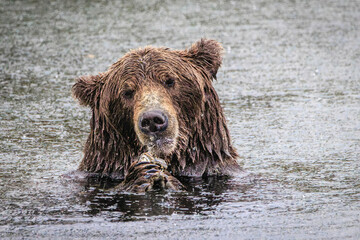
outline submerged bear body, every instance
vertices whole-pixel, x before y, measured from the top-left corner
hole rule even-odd
[[[125,55],[105,72],[94,76],[80,77],[73,87],[73,93],[82,105],[90,106],[92,110],[92,117],[90,123],[90,132],[85,146],[84,157],[78,170],[123,179],[133,168],[132,164],[145,152],[150,152],[166,162],[168,174],[172,176],[196,176],[229,175],[240,168],[236,161],[237,155],[236,151],[232,146],[224,115],[218,97],[212,84],[222,60],[222,46],[215,41],[202,39],[186,50],[172,50],[165,48],[148,47],[131,51]]]

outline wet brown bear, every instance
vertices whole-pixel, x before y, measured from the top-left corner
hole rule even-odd
[[[214,40],[201,39],[186,50],[171,50],[167,48],[146,47],[143,49],[133,50],[126,54],[106,71],[95,76],[85,76],[79,78],[73,88],[73,95],[79,100],[82,105],[90,106],[92,110],[92,117],[90,122],[91,130],[85,146],[84,157],[80,165],[79,170],[123,179],[129,172],[134,170],[134,166],[130,167],[142,153],[149,151],[166,161],[168,166],[166,170],[168,175],[177,176],[196,176],[229,175],[240,168],[236,160],[237,154],[232,145],[223,112],[217,95],[212,85],[222,61],[222,46]]]

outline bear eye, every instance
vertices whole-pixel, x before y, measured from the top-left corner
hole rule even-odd
[[[124,92],[123,94],[124,98],[128,99],[132,99],[134,95],[135,91],[130,89],[125,91]]]
[[[175,84],[175,80],[172,78],[170,78],[166,80],[165,83],[166,87],[173,87]]]

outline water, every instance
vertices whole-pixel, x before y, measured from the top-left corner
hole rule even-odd
[[[39,1],[8,1],[0,0],[0,11],[0,238],[124,238],[257,239],[261,238],[282,239],[360,239],[360,43],[360,1],[204,1],[200,3],[192,1],[52,1],[46,4]],[[221,42],[227,52],[215,84],[227,117],[234,144],[241,156],[239,160],[248,174],[231,179],[188,179],[189,192],[183,193],[153,193],[145,195],[120,194],[105,189],[115,183],[104,180],[93,179],[89,182],[73,181],[60,176],[77,168],[82,156],[82,149],[89,130],[90,110],[78,106],[71,96],[70,89],[77,76],[101,72],[130,49],[150,45],[183,49],[202,37],[212,38]]]

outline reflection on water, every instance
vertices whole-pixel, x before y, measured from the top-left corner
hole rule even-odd
[[[52,1],[46,4],[38,1],[13,1],[1,0],[0,8],[0,238],[127,238],[149,238],[166,239],[181,235],[184,239],[225,237],[230,239],[267,238],[283,239],[340,238],[358,239],[360,235],[360,187],[359,183],[360,169],[360,37],[360,5],[355,1],[175,1]],[[202,37],[214,38],[223,43],[226,53],[215,86],[226,114],[234,144],[242,157],[240,160],[248,174],[231,179],[184,179],[189,190],[183,193],[157,192],[142,195],[118,193],[111,190],[112,180],[92,178],[85,181],[75,174],[70,179],[62,176],[76,169],[82,157],[82,150],[89,128],[90,110],[78,106],[71,96],[70,90],[76,76],[101,72],[130,49],[147,45],[164,46],[181,49]]]
[[[112,191],[112,187],[117,184],[108,179],[98,179],[89,179],[82,184],[83,191],[79,192],[78,196],[81,202],[90,208],[85,213],[91,216],[95,216],[100,213],[108,218],[112,221],[119,221],[142,220],[151,217],[178,214],[198,214],[203,215],[212,214],[218,205],[228,198],[223,194],[229,190],[241,192],[246,192],[246,190],[253,187],[254,183],[249,179],[240,186],[240,183],[234,184],[227,183],[229,179],[217,178],[209,178],[205,179],[197,178],[185,178],[181,179],[186,187],[187,191],[183,192],[174,192],[156,191],[144,194],[121,193]]]

